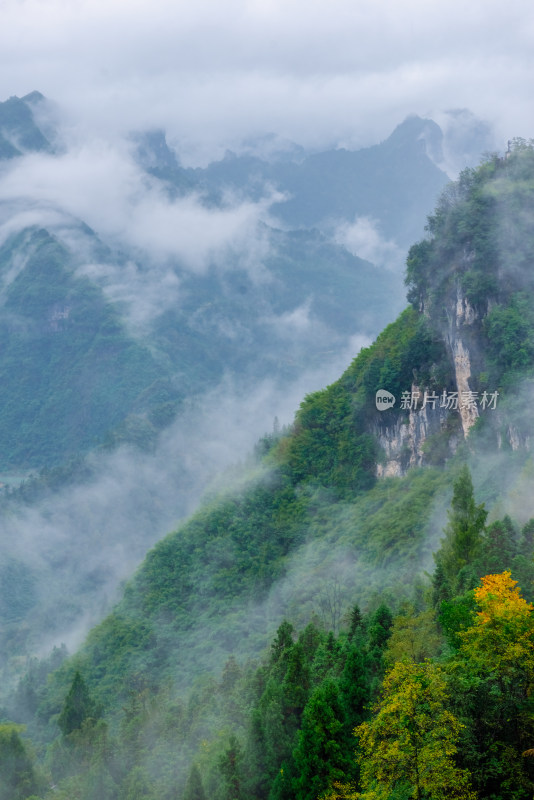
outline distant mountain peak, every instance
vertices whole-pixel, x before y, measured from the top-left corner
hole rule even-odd
[[[13,158],[22,155],[27,152],[37,152],[41,151],[50,152],[52,148],[50,143],[36,123],[31,106],[41,102],[46,98],[40,93],[35,91],[22,98],[13,95],[7,100],[0,103],[0,160]]]
[[[153,129],[140,132],[134,132],[131,136],[132,141],[136,143],[136,155],[138,163],[145,169],[169,169],[174,170],[178,169],[180,165],[175,152],[168,146],[165,131],[158,128]]]
[[[20,98],[23,102],[33,104],[39,103],[47,99],[41,92],[35,90]]]
[[[421,142],[421,145],[425,152],[431,160],[438,164],[443,160],[443,133],[439,125],[431,119],[422,118],[414,114],[408,116],[405,120],[396,127],[386,141],[387,144],[399,147],[404,147],[411,142]]]

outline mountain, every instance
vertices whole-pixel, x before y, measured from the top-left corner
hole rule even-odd
[[[1,251],[3,348],[0,362],[6,397],[0,470],[9,484],[12,474],[54,468],[97,447],[125,441],[147,447],[157,439],[164,419],[172,421],[181,402],[217,384],[228,373],[240,381],[272,378],[283,382],[297,380],[303,372],[320,368],[326,353],[344,347],[352,335],[371,337],[400,309],[400,274],[393,266],[402,256],[395,244],[385,245],[390,261],[372,266],[373,244],[361,259],[343,245],[345,240],[311,228],[319,218],[308,218],[293,231],[286,213],[283,230],[273,226],[274,219],[256,224],[243,241],[214,254],[205,267],[192,269],[180,255],[165,259],[90,228],[55,200],[7,195],[0,204],[0,217],[4,232]],[[398,227],[406,230],[406,214],[418,213],[418,227],[446,177],[436,169],[417,142],[429,127],[439,139],[438,129],[431,122],[406,123],[372,156],[367,152],[332,151],[326,160],[350,158],[360,166],[345,174],[346,191],[340,196],[317,174],[321,187],[304,178],[303,192],[291,183],[290,171],[302,167],[304,176],[313,174],[310,159],[301,163],[239,159],[238,171],[226,170],[228,158],[203,170],[183,170],[160,130],[133,137],[138,165],[157,180],[154,191],[180,186],[179,197],[200,197],[197,210],[208,219],[211,211],[223,218],[228,208],[221,195],[233,189],[247,196],[275,182],[283,192],[296,193],[292,202],[323,202],[325,215],[353,220],[355,212],[374,215],[374,197],[390,198],[399,168],[410,174]],[[26,153],[41,153],[45,170],[60,169],[65,153],[55,154],[38,125],[37,109],[47,102],[37,91],[20,99],[14,96],[0,105],[0,130],[14,149],[6,163],[3,181],[9,181]],[[110,367],[98,377],[90,358],[100,359],[104,346],[111,352],[101,363]],[[353,207],[346,192],[351,184],[359,194],[359,208]],[[30,373],[20,380],[13,359],[28,365]],[[47,269],[53,270],[59,284],[43,288]],[[358,173],[378,175],[372,191]],[[408,155],[417,150],[423,167],[418,171]],[[60,428],[52,433],[51,413],[61,417]],[[363,235],[379,242],[379,233],[371,226]],[[84,323],[77,308],[81,303],[92,323]],[[82,391],[80,383],[89,373],[93,376]],[[33,400],[29,405],[22,393],[30,389]],[[255,175],[255,164],[261,162],[263,173]],[[388,163],[381,173],[377,166],[384,158]],[[417,213],[408,198],[417,198]],[[277,213],[289,205],[276,203]],[[173,196],[166,200],[173,211]],[[331,177],[337,168],[327,167]]]
[[[153,420],[163,405],[177,403],[180,396],[147,348],[128,335],[117,311],[88,279],[76,276],[72,255],[45,229],[29,229],[9,239],[0,250],[0,279],[2,283],[1,342],[2,356],[0,370],[4,394],[0,425],[2,445],[1,470],[49,466],[65,461],[103,441],[105,436],[131,414],[150,411]]]
[[[64,735],[52,745],[44,771],[65,796],[149,796],[152,783],[164,797],[181,790],[203,740],[213,743],[207,756],[213,793],[222,792],[216,764],[229,729],[246,741],[247,715],[263,679],[251,663],[244,684],[228,660],[227,687],[210,710],[221,667],[232,652],[242,661],[258,657],[286,613],[300,629],[318,616],[340,636],[342,610],[357,600],[378,614],[379,598],[405,598],[431,565],[454,468],[475,415],[400,407],[403,393],[505,392],[531,363],[528,251],[522,256],[516,242],[529,242],[529,221],[513,211],[529,204],[529,147],[517,144],[512,157],[463,176],[458,188],[448,190],[430,223],[431,237],[410,251],[409,272],[411,307],[359,356],[339,381],[306,399],[291,430],[265,435],[243,473],[227,466],[243,448],[230,446],[238,430],[225,396],[225,381],[233,382],[243,410],[259,381],[275,386],[269,398],[269,422],[310,373],[318,379],[354,338],[370,340],[403,306],[398,263],[403,241],[383,238],[422,229],[431,194],[447,180],[435,165],[442,141],[436,124],[414,118],[403,123],[386,142],[364,151],[309,154],[287,147],[284,156],[231,156],[203,170],[183,169],[160,131],[134,138],[119,157],[148,198],[144,205],[127,195],[124,236],[102,219],[92,228],[72,211],[70,195],[2,195],[0,268],[3,404],[0,414],[2,487],[1,636],[5,687],[24,669],[28,657],[66,639],[74,649],[94,620],[104,618],[124,581],[149,548],[192,507],[218,462],[219,430],[195,433],[209,397],[230,447],[220,460],[227,471],[195,517],[155,547],[125,590],[115,612],[93,631],[82,650],[45,681],[66,655],[63,647],[41,661],[33,660],[13,699],[6,688],[5,717],[27,726],[41,754],[56,735],[58,718]],[[5,186],[16,187],[17,168],[26,164],[65,176],[76,164],[33,133],[40,96],[7,100],[5,140],[11,144],[0,175]],[[528,471],[528,416],[519,413],[528,385],[521,394],[480,415],[480,442],[516,453],[509,480]],[[147,232],[161,217],[160,239],[179,241],[195,231],[202,258],[146,246]],[[476,473],[486,502],[506,504],[500,461]],[[87,730],[91,747],[64,709],[69,683],[86,719],[107,718]],[[293,726],[280,752],[289,757],[304,707],[302,698],[290,713]],[[20,730],[5,723],[0,740],[22,753]],[[395,408],[378,412],[375,392],[385,389],[397,397]],[[107,750],[107,725],[120,732],[114,764]],[[283,761],[273,753],[259,797]],[[501,253],[494,231],[502,215],[508,240]],[[238,233],[212,248],[210,235],[229,228]],[[338,646],[324,630],[321,653]],[[32,791],[46,792],[36,776],[27,778]],[[499,278],[517,271],[511,292]],[[247,702],[236,711],[237,694],[243,685]],[[266,182],[291,195],[284,203]],[[243,212],[245,225],[231,228]]]
[[[45,681],[46,673],[60,661],[34,666],[20,686],[10,717],[27,724],[38,741],[52,741],[48,764],[60,796],[99,790],[101,797],[202,797],[312,798],[327,790],[332,797],[352,797],[359,784],[369,798],[376,788],[406,796],[424,779],[402,759],[385,775],[375,760],[378,745],[398,748],[409,719],[424,743],[425,792],[459,791],[461,797],[527,799],[534,788],[534,776],[525,748],[532,734],[530,707],[532,608],[520,596],[507,568],[531,600],[533,541],[531,410],[534,287],[532,281],[534,144],[517,140],[505,158],[495,156],[445,190],[428,224],[428,237],[411,248],[406,266],[410,306],[365,349],[334,384],[305,398],[290,430],[266,436],[236,486],[213,493],[190,520],[155,546],[130,581],[113,613],[92,631],[83,646]],[[398,720],[395,709],[404,708],[407,691],[419,710]],[[359,766],[354,760],[353,726],[359,725]],[[385,390],[396,399],[383,411],[379,401]],[[80,697],[78,718],[71,717],[75,693]],[[467,462],[475,476],[476,503]]]
[[[254,283],[244,269],[224,276],[213,270],[200,277],[182,275],[183,301],[158,314],[151,330],[142,339],[132,333],[117,304],[109,302],[101,288],[80,272],[80,256],[45,229],[29,228],[9,238],[0,250],[2,353],[0,368],[5,391],[0,424],[3,447],[0,465],[1,471],[51,467],[121,436],[142,446],[153,442],[163,424],[173,419],[181,401],[216,384],[229,369],[243,380],[276,375],[290,379],[299,373],[301,359],[312,368],[323,351],[333,347],[354,330],[354,308],[361,304],[360,331],[370,332],[378,319],[386,316],[385,305],[395,302],[387,286],[381,289],[374,282],[380,270],[327,243],[319,234],[265,233],[271,236],[271,253],[264,262],[270,278],[264,283]],[[291,325],[282,328],[282,319],[301,307],[306,341],[288,341]],[[94,252],[99,246],[95,236],[84,232]]]
[[[138,150],[141,163],[149,163],[151,172],[182,190],[196,187],[217,203],[229,189],[256,200],[264,194],[266,186],[276,188],[284,198],[273,205],[272,212],[279,225],[291,228],[317,228],[331,233],[333,225],[353,221],[360,216],[368,216],[377,222],[382,237],[396,241],[399,247],[406,247],[416,238],[422,235],[425,217],[448,178],[433,160],[442,160],[442,131],[436,123],[414,116],[401,123],[387,140],[377,145],[352,151],[343,148],[307,155],[297,149],[293,157],[266,158],[250,153],[239,155],[229,151],[224,158],[203,168],[184,168],[170,161],[168,148],[164,150],[161,138],[157,147],[151,133]],[[147,161],[147,147],[152,141],[151,158]]]
[[[29,152],[51,152],[52,146],[36,123],[34,116],[33,109],[45,100],[42,94],[35,91],[21,98],[14,96],[5,101],[0,103],[0,160],[13,158]]]
[[[291,145],[266,139],[246,144],[251,156],[229,157],[204,169],[184,169],[161,130],[137,134],[115,148],[108,172],[118,171],[115,186],[100,173],[97,186],[82,187],[109,151],[76,148],[55,149],[49,142],[66,141],[46,99],[37,92],[1,103],[2,134],[16,151],[3,161],[0,176],[0,368],[4,398],[0,414],[0,522],[3,544],[0,638],[9,675],[19,670],[21,658],[54,642],[73,642],[109,608],[120,584],[157,540],[191,510],[218,467],[228,468],[277,417],[283,418],[299,396],[329,380],[360,344],[369,342],[402,308],[401,248],[381,237],[380,219],[364,200],[392,194],[382,162],[389,159],[392,179],[407,169],[399,215],[401,229],[420,202],[419,231],[436,192],[446,179],[429,158],[422,137],[440,139],[439,131],[431,121],[408,120],[376,151],[331,151],[326,158],[356,164],[343,179],[341,166],[334,182],[345,181],[339,198],[327,172],[316,172],[314,157]],[[293,227],[276,219],[284,208],[279,191],[292,192],[295,208],[318,202],[331,220],[325,228]],[[79,201],[95,192],[95,202],[84,205],[92,225],[80,218]],[[376,168],[381,176],[372,192],[360,182]],[[25,592],[13,594],[12,574],[18,574]],[[107,225],[119,207],[126,210],[115,228]],[[245,409],[260,403],[263,422]],[[358,194],[358,209],[347,201],[351,190]],[[120,184],[125,171],[136,189]],[[367,216],[353,227],[355,209]],[[304,195],[295,181],[301,175]]]

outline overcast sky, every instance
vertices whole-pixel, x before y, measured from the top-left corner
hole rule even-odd
[[[73,126],[81,123],[87,129],[117,131],[158,125],[167,128],[170,140],[192,153],[213,152],[249,135],[269,130],[312,147],[336,144],[359,146],[381,140],[409,113],[435,116],[445,109],[465,107],[498,126],[503,142],[512,135],[534,136],[533,76],[534,72],[534,4],[526,0],[268,0],[29,0],[0,0],[0,100],[37,89],[69,110]]]

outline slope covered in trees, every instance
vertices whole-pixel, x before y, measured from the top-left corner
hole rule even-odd
[[[198,797],[310,800],[320,797],[361,797],[365,800],[457,797],[466,800],[527,800],[534,791],[532,704],[534,629],[531,589],[534,576],[531,498],[520,499],[511,517],[497,512],[515,497],[507,490],[516,475],[528,480],[532,467],[528,447],[514,433],[522,424],[512,400],[528,370],[498,358],[494,336],[520,343],[528,354],[529,317],[514,310],[518,290],[531,309],[528,254],[534,241],[533,220],[514,213],[519,196],[526,205],[534,194],[534,148],[519,142],[508,159],[495,159],[462,177],[458,187],[449,190],[429,224],[429,238],[412,249],[407,271],[412,306],[359,355],[337,383],[304,399],[291,430],[264,439],[240,487],[212,496],[189,522],[160,542],[147,556],[113,613],[90,634],[82,649],[45,680],[46,669],[35,668],[20,684],[17,703],[8,712],[47,753],[43,767],[57,787],[47,796],[116,799]],[[463,443],[455,426],[456,452],[443,467],[425,466],[400,477],[376,479],[381,453],[375,433],[380,416],[375,403],[376,391],[386,386],[397,395],[413,382],[431,392],[455,386],[456,369],[447,334],[447,312],[456,309],[459,285],[475,311],[470,329],[474,390],[491,378],[503,401],[497,413],[479,419]],[[415,418],[411,410],[396,407],[387,425]],[[481,295],[472,292],[487,272],[488,286]],[[493,234],[496,224],[507,228],[504,240]],[[472,463],[476,493],[465,461]],[[511,290],[507,275],[517,275]]]

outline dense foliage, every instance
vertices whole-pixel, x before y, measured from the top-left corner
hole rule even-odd
[[[320,797],[376,799],[394,797],[400,800],[436,798],[527,800],[534,790],[534,767],[530,756],[533,736],[531,688],[534,677],[534,606],[523,598],[512,571],[521,569],[526,586],[534,585],[532,520],[520,532],[509,519],[477,527],[477,548],[463,549],[468,520],[481,520],[483,508],[475,503],[468,473],[461,471],[455,483],[449,523],[436,558],[434,585],[444,579],[439,567],[450,551],[464,553],[463,573],[469,574],[468,589],[443,601],[436,593],[412,591],[412,598],[394,613],[384,602],[363,615],[357,604],[344,613],[339,633],[330,632],[317,614],[299,633],[287,620],[280,624],[269,650],[259,662],[228,659],[221,676],[198,679],[187,699],[178,699],[173,682],[150,683],[147,665],[129,679],[121,710],[111,731],[100,717],[101,713],[81,673],[77,671],[61,702],[57,721],[62,733],[51,746],[46,766],[57,788],[45,797],[119,799],[184,798],[315,800]],[[501,573],[481,574],[495,547],[494,530],[501,529]],[[33,775],[31,761],[21,761],[29,776]],[[124,676],[124,662],[115,666]]]
[[[414,307],[425,311],[444,331],[450,322],[446,312],[455,306],[459,297],[464,297],[478,314],[478,323],[473,326],[471,337],[478,363],[474,381],[475,388],[505,386],[532,372],[532,336],[534,284],[531,267],[534,250],[534,231],[532,225],[532,211],[534,207],[534,143],[515,138],[505,157],[493,156],[478,168],[464,170],[457,181],[444,190],[435,212],[428,218],[428,237],[411,247],[408,257],[406,279],[409,299]]]

